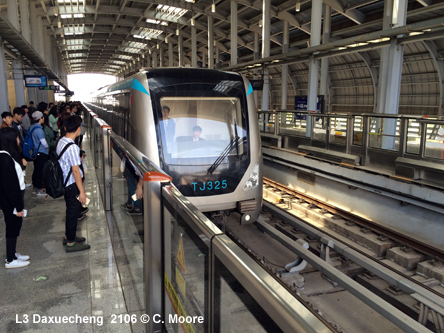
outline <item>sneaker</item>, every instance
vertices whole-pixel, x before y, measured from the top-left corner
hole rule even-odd
[[[17,259],[10,262],[6,262],[5,264],[5,268],[16,268],[25,267],[29,265],[31,263],[28,261],[22,261]]]
[[[136,209],[134,208],[132,209],[127,211],[126,213],[129,215],[142,215],[142,213],[140,209]]]
[[[124,203],[120,205],[121,208],[125,210],[131,210],[133,208],[132,205],[128,206],[127,203]]]
[[[47,194],[45,190],[46,189],[40,189],[36,191],[36,194],[39,196],[44,196],[42,195],[46,196]]]
[[[76,235],[75,240],[75,242],[78,243],[84,242],[87,239],[83,237],[77,237]],[[67,245],[67,239],[65,238],[63,238],[63,245]]]
[[[82,207],[81,209],[81,213],[82,215],[86,214],[89,210],[89,208],[87,207]]]
[[[16,259],[22,261],[28,261],[30,258],[30,256],[26,255],[22,255],[19,253],[15,253]]]
[[[90,245],[86,244],[80,244],[76,242],[71,246],[67,245],[66,244],[65,251],[68,253],[82,251],[90,249]]]
[[[78,221],[80,221],[84,219],[85,217],[85,215],[83,214],[81,214],[78,219]]]
[[[25,187],[30,187],[33,185],[31,183],[27,184],[29,183],[25,183]]]

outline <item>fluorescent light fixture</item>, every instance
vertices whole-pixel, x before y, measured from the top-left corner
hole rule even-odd
[[[58,21],[58,28],[61,28],[62,26],[61,21]]]
[[[211,10],[214,14],[216,11],[216,5],[213,3],[211,7]]]
[[[295,7],[297,13],[298,11],[299,13],[301,6],[300,1],[298,0],[296,4],[296,9]]]
[[[261,26],[262,28],[262,19],[260,19],[258,24],[260,28]]]
[[[195,24],[195,20],[193,17],[191,20],[191,25],[194,26]]]

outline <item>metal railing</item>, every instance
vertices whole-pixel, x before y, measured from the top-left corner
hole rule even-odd
[[[237,245],[224,234],[179,192],[170,182],[171,178],[126,140],[112,132],[109,126],[88,109],[85,118],[90,138],[99,185],[105,209],[113,214],[107,214],[111,235],[118,235],[120,239],[112,237],[114,252],[121,250],[132,259],[126,259],[122,270],[127,269],[133,278],[142,276],[143,282],[139,280],[133,282],[131,295],[138,305],[127,305],[129,313],[146,314],[151,318],[144,326],[145,332],[177,331],[179,324],[186,331],[204,332],[231,331],[230,324],[235,329],[257,325],[258,331],[281,330],[285,332],[303,331],[310,332],[326,332],[331,331],[323,322],[296,299],[277,281]],[[119,203],[131,193],[127,164],[143,184],[143,207],[141,220],[122,217]],[[254,311],[246,310],[253,321],[238,320],[225,317],[232,315],[230,295],[236,293],[236,286],[246,291],[235,294],[247,304],[253,302],[257,305]],[[170,322],[176,314],[180,317],[203,316],[204,323]],[[136,266],[127,268],[139,257],[131,251],[143,252],[142,268],[143,274],[138,273],[140,268]],[[141,243],[136,243],[134,237],[140,237]],[[265,330],[261,324],[269,325]],[[126,237],[131,239],[125,245]],[[144,286],[138,289],[139,283]],[[117,260],[118,268],[121,263]]]
[[[421,160],[428,160],[434,162],[444,162],[444,120],[433,119],[425,116],[378,114],[322,114],[306,111],[284,110],[272,111],[258,111],[258,120],[262,134],[295,139],[302,144],[307,144],[330,149],[360,156],[361,165],[367,165],[370,150],[388,153],[401,157],[410,157]]]

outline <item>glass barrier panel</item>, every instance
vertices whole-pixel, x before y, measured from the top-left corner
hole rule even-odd
[[[362,116],[353,116],[352,120],[353,122],[353,144],[356,145],[362,145],[363,124],[363,120]]]
[[[427,124],[426,146],[425,149],[425,157],[430,158],[441,160],[444,160],[444,125],[434,124]]]
[[[419,153],[420,139],[420,125],[417,121],[413,119],[408,119],[407,131],[406,152],[412,154],[414,154],[418,155]]]
[[[240,332],[274,332],[272,333],[282,332],[278,325],[273,321],[267,313],[255,300],[232,274],[222,262],[215,258],[214,308],[214,331],[223,333]]]
[[[129,160],[115,142],[111,139],[110,159],[111,163],[112,199],[112,205],[113,225],[110,225],[110,230],[116,262],[119,272],[120,281],[124,296],[129,315],[136,314],[138,318],[145,310],[144,285],[144,253],[143,249],[144,235],[144,222],[143,199],[137,199],[138,187],[140,176],[134,165]],[[145,329],[144,324],[138,322],[132,325],[134,332],[141,332]]]
[[[97,159],[96,160],[97,164],[96,165],[96,174],[98,175],[97,180],[98,178],[98,183],[101,195],[103,201],[105,201],[104,192],[103,166],[103,130],[100,125],[96,122],[95,125],[95,151]]]
[[[328,117],[312,117],[312,119],[315,123],[314,124],[314,131],[313,136],[314,140],[318,140],[321,141],[326,142],[327,135],[328,121]]]
[[[346,137],[347,123],[348,119],[346,118],[334,117],[330,117],[330,143],[340,144],[345,146],[346,142]]]
[[[190,332],[192,328],[195,333],[205,332],[206,321],[207,315],[205,311],[207,307],[206,300],[208,296],[208,290],[209,248],[205,241],[209,244],[209,240],[202,235],[197,235],[179,216],[175,220],[169,213],[165,220],[164,226],[165,244],[165,286],[166,290],[165,297],[165,325],[168,332]],[[192,322],[183,322],[184,317],[195,318]]]

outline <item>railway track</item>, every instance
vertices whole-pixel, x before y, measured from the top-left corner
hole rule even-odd
[[[444,313],[444,289],[440,267],[444,254],[439,250],[370,221],[325,203],[266,179],[264,179],[264,211],[258,226],[265,231],[268,226],[277,232],[274,238],[288,238],[294,241],[301,240],[309,244],[311,253],[322,258],[326,264],[335,266],[340,271],[405,313],[416,321],[433,331],[442,332],[444,328],[442,324]],[[242,244],[271,274],[280,277],[282,283],[287,284],[293,293],[300,294],[301,274],[303,278],[316,270],[313,265],[308,265],[291,279],[284,268],[278,269],[265,258],[271,253],[260,253],[262,249],[254,250],[233,231],[231,237]],[[340,331],[341,325],[330,321],[330,325]],[[333,279],[327,279],[334,285]]]

